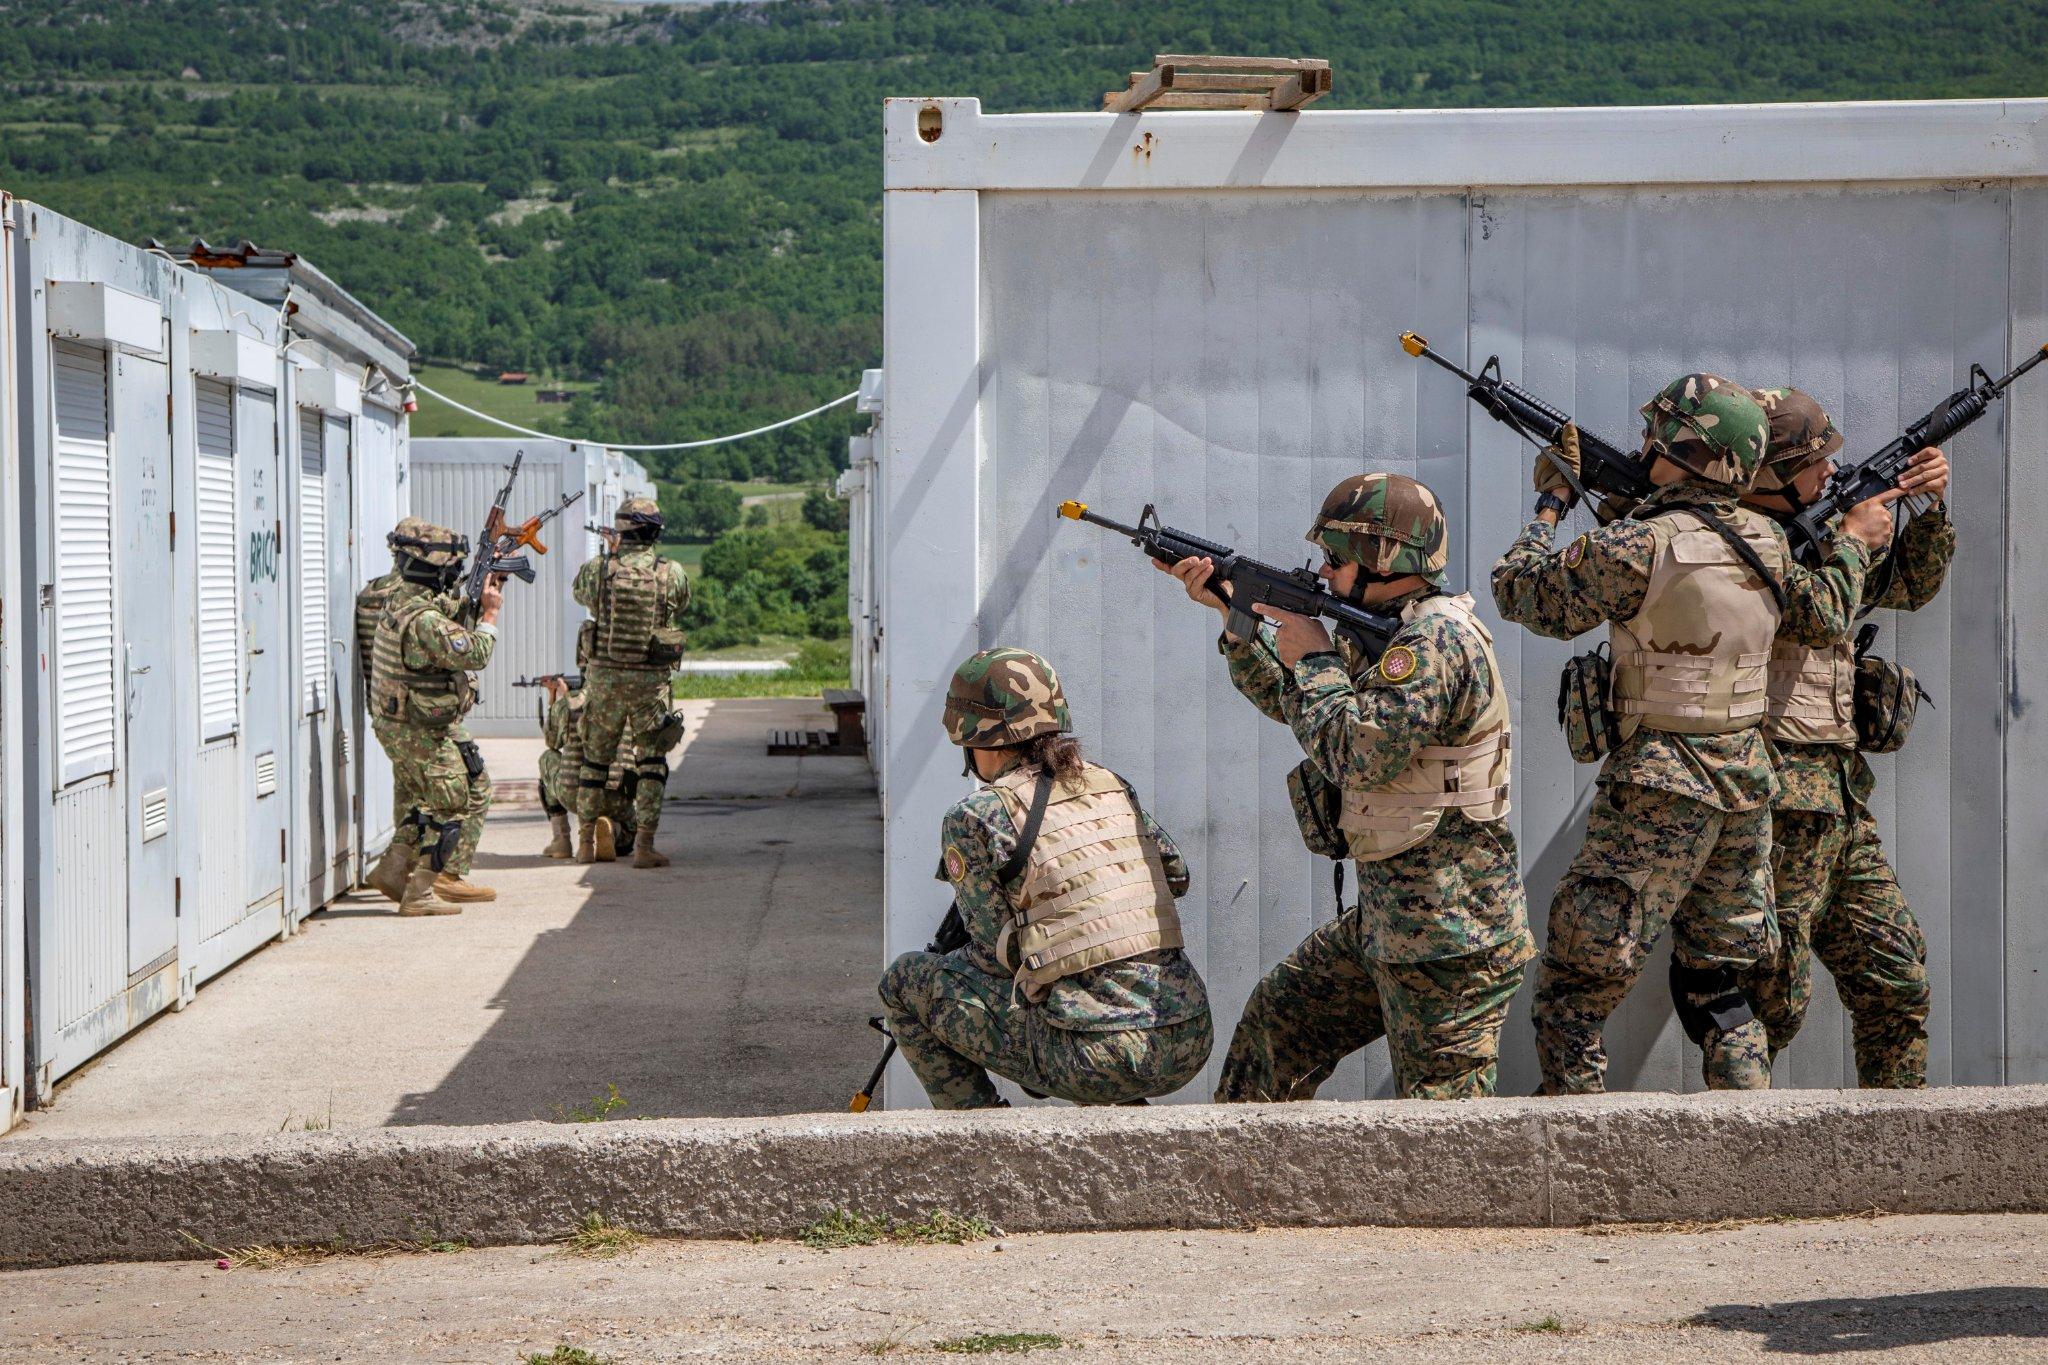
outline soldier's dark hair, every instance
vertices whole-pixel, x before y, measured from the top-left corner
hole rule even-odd
[[[1011,747],[1021,751],[1024,762],[1041,768],[1054,777],[1062,779],[1078,775],[1083,767],[1083,757],[1079,741],[1069,734],[1046,734],[1035,737],[1021,745]]]

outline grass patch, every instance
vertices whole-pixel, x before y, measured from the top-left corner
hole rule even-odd
[[[509,422],[536,429],[548,429],[547,419],[563,417],[568,405],[542,405],[535,396],[540,389],[568,389],[579,393],[595,388],[593,383],[534,374],[524,386],[499,385],[493,375],[485,378],[471,371],[447,365],[421,365],[414,371],[423,381],[456,400]],[[418,393],[419,409],[411,418],[411,434],[416,438],[451,437],[510,437],[512,433],[447,405],[425,392]]]
[[[557,1105],[554,1111],[554,1121],[569,1123],[595,1123],[609,1120],[614,1113],[627,1107],[629,1102],[619,1091],[615,1084],[607,1083],[605,1094],[594,1097],[583,1105],[568,1107]]]
[[[1044,1333],[982,1333],[934,1343],[932,1349],[942,1353],[973,1355],[977,1354],[1022,1353],[1038,1350],[1061,1348],[1065,1343],[1056,1335]]]
[[[872,1245],[883,1242],[902,1244],[962,1244],[1002,1235],[1000,1229],[978,1216],[961,1216],[945,1210],[932,1210],[920,1219],[903,1221],[833,1207],[799,1233],[798,1240],[811,1249],[830,1250]]]
[[[529,1353],[525,1358],[526,1365],[613,1365],[612,1358],[599,1356],[584,1348],[569,1345],[565,1343],[556,1346],[552,1351]]]
[[[1516,1330],[1526,1333],[1553,1334],[1566,1332],[1564,1324],[1553,1314],[1542,1319],[1521,1324]]]
[[[723,674],[678,675],[673,684],[672,695],[676,700],[759,698],[820,697],[825,686],[844,686],[843,681],[829,682],[812,679],[792,678],[779,673]],[[831,718],[821,712],[821,724]]]
[[[646,1240],[637,1232],[620,1224],[609,1222],[599,1211],[586,1214],[579,1226],[560,1243],[568,1254],[593,1258],[611,1258],[636,1250]]]

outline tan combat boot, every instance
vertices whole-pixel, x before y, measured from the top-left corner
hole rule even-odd
[[[568,817],[566,813],[559,812],[550,814],[550,823],[553,837],[542,853],[543,857],[554,859],[565,859],[571,857],[573,852]]]
[[[437,874],[429,860],[420,859],[415,864],[409,875],[397,913],[403,917],[453,915],[461,913],[461,907],[439,898],[435,893]]]
[[[599,817],[595,823],[595,860],[599,862],[610,862],[615,860],[617,851],[614,825],[608,817]]]
[[[460,903],[493,902],[498,896],[493,888],[473,883],[459,876],[443,873],[433,883],[435,893],[444,900]]]
[[[670,866],[670,859],[654,847],[654,829],[643,827],[636,831],[632,866],[636,868],[657,868]]]
[[[364,880],[366,884],[390,900],[395,902],[402,899],[407,880],[418,857],[418,850],[413,846],[394,839]]]
[[[595,827],[596,822],[592,821],[579,822],[575,860],[579,864],[591,864],[597,861],[594,839]]]

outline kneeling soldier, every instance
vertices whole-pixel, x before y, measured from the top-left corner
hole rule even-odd
[[[966,750],[968,769],[988,784],[955,804],[943,818],[940,877],[951,883],[968,941],[959,951],[905,953],[888,968],[878,988],[891,1031],[936,1108],[982,1108],[1003,1104],[988,1072],[1012,1079],[1028,1091],[1087,1105],[1127,1104],[1170,1093],[1199,1075],[1213,1042],[1204,981],[1184,953],[1175,900],[1187,892],[1190,876],[1178,849],[1117,775],[1082,758],[1058,679],[1047,661],[1027,651],[997,647],[974,655],[954,674],[943,716],[949,735]]]
[[[392,537],[403,583],[390,597],[375,635],[370,708],[373,732],[393,764],[399,788],[409,793],[415,804],[401,815],[400,835],[410,846],[400,915],[459,914],[457,901],[494,900],[495,891],[465,881],[492,795],[481,754],[460,722],[475,701],[474,673],[486,668],[494,651],[502,581],[493,575],[481,593],[478,624],[468,628],[447,615],[445,594],[460,577],[469,543],[452,530],[421,523],[408,535]]]
[[[581,727],[586,694],[581,686],[572,689],[560,676],[541,680],[550,698],[543,725],[545,747],[539,761],[541,801],[550,821],[551,839],[541,856],[566,860],[575,854],[569,824],[578,799],[582,757]],[[601,820],[611,820],[619,846],[631,847],[637,834],[633,808],[637,779],[638,749],[629,742],[622,742],[614,759],[599,808]]]
[[[1289,783],[1311,849],[1356,862],[1359,898],[1270,971],[1252,993],[1227,1053],[1216,1096],[1219,1102],[1309,1099],[1346,1055],[1385,1035],[1400,1097],[1450,1099],[1490,1095],[1495,1088],[1501,1028],[1533,950],[1514,837],[1507,823],[1510,756],[1508,700],[1486,628],[1473,613],[1470,595],[1446,595],[1441,585],[1448,557],[1446,521],[1431,490],[1405,475],[1377,474],[1347,478],[1328,494],[1307,535],[1326,557],[1322,575],[1336,595],[1401,617],[1403,624],[1376,661],[1331,639],[1319,621],[1261,607],[1275,624],[1248,641],[1225,634],[1219,643],[1233,684],[1265,714],[1290,726],[1307,756]],[[1223,599],[1203,585],[1214,565],[1195,557],[1170,568],[1194,600],[1225,611]]]

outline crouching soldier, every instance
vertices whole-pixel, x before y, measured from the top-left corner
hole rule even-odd
[[[1467,595],[1448,595],[1441,586],[1448,559],[1447,525],[1432,491],[1404,475],[1376,474],[1347,478],[1328,494],[1306,537],[1326,557],[1322,575],[1336,596],[1400,617],[1402,624],[1376,661],[1309,618],[1261,607],[1270,622],[1254,639],[1220,638],[1232,682],[1262,713],[1289,726],[1308,757],[1288,784],[1312,850],[1356,861],[1359,898],[1272,969],[1254,990],[1229,1047],[1215,1098],[1220,1102],[1309,1099],[1345,1056],[1386,1036],[1398,1096],[1451,1100],[1494,1093],[1501,1029],[1534,947],[1509,823],[1509,704],[1487,631]],[[1206,584],[1214,564],[1194,557],[1169,568],[1196,601],[1227,613],[1225,600]]]
[[[473,675],[488,665],[495,647],[503,579],[493,575],[481,593],[477,625],[465,626],[448,616],[444,595],[461,576],[468,540],[444,528],[420,522],[410,534],[392,537],[402,583],[389,599],[375,634],[370,709],[373,731],[393,765],[399,789],[410,794],[414,804],[400,815],[405,877],[398,913],[409,916],[459,914],[459,901],[494,900],[495,892],[465,880],[490,802],[490,782],[479,751],[461,723],[476,698]]]
[[[884,974],[879,991],[894,1038],[936,1107],[956,1110],[1003,1105],[989,1072],[1014,1080],[1028,1092],[1088,1105],[1128,1104],[1171,1093],[1197,1076],[1211,1051],[1212,1029],[1204,981],[1184,952],[1175,901],[1189,889],[1189,872],[1177,848],[1117,775],[1082,758],[1059,681],[1047,661],[1028,651],[997,647],[974,655],[953,675],[943,716],[950,735],[966,752],[966,769],[987,784],[954,805],[942,820],[940,877],[951,883],[968,943],[953,953],[915,952],[900,956]]]
[[[581,728],[586,692],[558,675],[539,680],[550,698],[543,724],[545,746],[539,762],[542,805],[550,819],[551,839],[541,856],[566,860],[574,855],[569,821],[578,799],[582,755]],[[638,752],[632,744],[622,742],[606,781],[599,819],[612,822],[618,846],[631,847],[637,835],[634,813]]]

